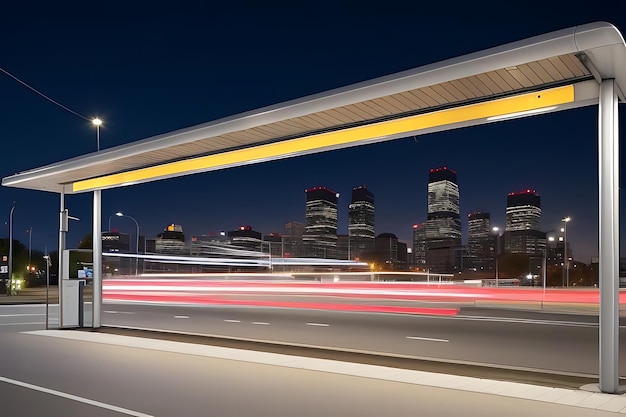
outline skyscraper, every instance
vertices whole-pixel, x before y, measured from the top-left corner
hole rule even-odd
[[[542,212],[540,206],[540,196],[532,189],[527,189],[522,191],[509,193],[507,197],[506,222],[504,238],[505,248],[505,253],[513,253],[535,255],[543,255],[545,250],[546,240],[546,234],[540,231],[540,220]]]
[[[359,186],[352,189],[352,197],[348,215],[349,219],[348,232],[349,239],[348,246],[348,254],[350,259],[361,256],[366,252],[374,250],[375,234],[375,224],[374,195],[363,186]]]
[[[426,243],[426,260],[429,268],[434,272],[449,273],[455,271],[455,253],[461,247],[460,198],[456,172],[444,166],[430,170],[428,188],[428,217],[425,225]]]
[[[494,246],[495,241],[491,233],[490,220],[490,214],[481,211],[468,214],[468,243],[469,255],[471,266],[479,270],[489,269],[494,263]]]
[[[307,256],[325,258],[336,258],[337,234],[337,206],[339,194],[325,187],[313,187],[305,190],[306,196],[306,225],[303,237],[303,242],[305,250]]]
[[[425,268],[426,264],[426,245],[425,224],[413,224],[413,248],[412,255],[413,257],[412,262],[415,267],[421,269]]]

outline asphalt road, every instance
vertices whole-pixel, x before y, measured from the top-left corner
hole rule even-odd
[[[3,415],[18,417],[22,416],[45,415],[49,417],[84,416],[235,416],[240,417],[289,416],[314,417],[323,416],[362,417],[388,415],[399,417],[420,415],[445,417],[466,415],[495,416],[536,416],[605,417],[619,415],[612,412],[489,394],[454,390],[379,379],[209,357],[137,347],[129,347],[21,333],[42,326],[34,324],[7,324],[19,321],[14,310],[0,305],[0,320],[3,325],[0,337],[3,353],[0,357],[0,402]]]
[[[596,376],[598,372],[598,336],[597,317],[585,315],[574,315],[486,309],[463,309],[460,315],[451,317],[288,309],[282,308],[216,306],[173,306],[105,303],[103,309],[102,326],[145,329],[303,346],[459,363],[481,364],[503,368],[516,368]],[[44,306],[6,306],[4,316],[0,315],[0,331],[10,331],[11,324],[3,323],[3,319],[38,327],[45,324]],[[56,307],[50,309],[50,326],[54,329],[57,325]],[[626,376],[626,364],[620,360],[620,375]],[[87,304],[85,325],[90,326],[90,312]],[[625,357],[626,346],[620,345],[620,356]]]

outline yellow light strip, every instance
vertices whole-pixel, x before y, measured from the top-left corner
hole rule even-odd
[[[574,101],[574,86],[570,85],[536,92],[523,94],[485,102],[423,114],[325,133],[302,137],[264,145],[178,161],[150,167],[73,182],[73,193],[139,183],[194,172],[200,172],[261,161],[265,161],[282,156],[296,155],[313,150],[322,150],[388,136],[459,123],[556,106]]]

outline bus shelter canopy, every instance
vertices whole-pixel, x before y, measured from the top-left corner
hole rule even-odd
[[[598,104],[599,84],[604,79],[614,79],[619,100],[623,102],[626,85],[626,46],[619,30],[609,23],[596,22],[557,31],[413,69],[155,136],[22,172],[3,178],[3,186],[70,194],[112,188],[360,145],[542,113]]]

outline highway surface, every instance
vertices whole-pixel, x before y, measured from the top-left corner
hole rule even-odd
[[[495,309],[463,308],[454,316],[378,313],[250,306],[218,306],[156,305],[141,303],[124,303],[109,301],[103,305],[102,326],[144,329],[303,346],[452,362],[479,364],[504,368],[519,368],[596,376],[598,372],[598,334],[597,317],[592,316]],[[45,324],[44,306],[6,306],[11,309],[15,322],[41,327]],[[54,305],[50,311],[50,327],[57,327],[57,309]],[[86,304],[85,325],[90,326],[90,304]],[[620,360],[620,375],[626,376],[626,364]],[[626,347],[621,343],[622,358]],[[9,327],[0,325],[0,331]]]
[[[459,382],[478,384],[483,391],[443,388],[410,381],[426,376],[374,366],[381,376],[363,376],[374,369],[357,368],[354,374],[319,370],[301,358],[278,355],[285,365],[259,362],[245,356],[244,351],[228,350],[233,356],[228,359],[203,354],[195,345],[173,344],[165,348],[146,339],[124,338],[117,342],[99,340],[93,336],[110,336],[99,333],[63,331],[58,333],[42,331],[41,306],[0,306],[0,339],[3,353],[0,357],[0,405],[3,415],[16,417],[42,415],[50,417],[83,416],[136,416],[140,417],[233,416],[242,417],[289,416],[316,417],[321,416],[362,417],[388,415],[399,417],[420,415],[445,417],[466,415],[523,417],[534,416],[602,417],[622,415],[626,402],[619,396],[480,380],[468,379]],[[544,389],[543,400],[520,399],[514,391],[526,392],[528,397]],[[340,367],[340,363],[329,361],[316,365]],[[440,385],[445,378],[435,375],[433,382]],[[160,313],[164,319],[169,312]]]

